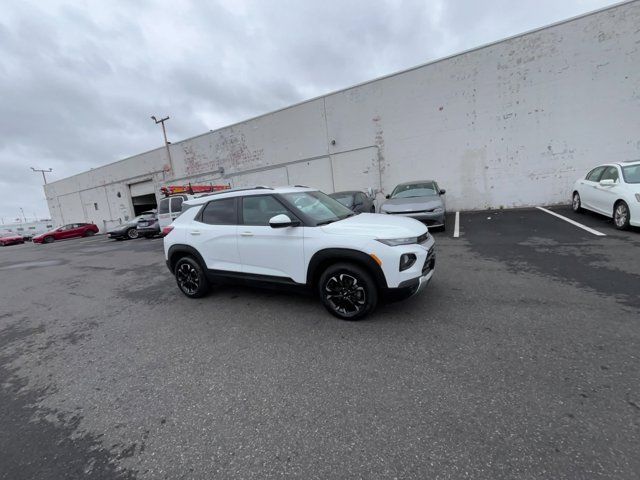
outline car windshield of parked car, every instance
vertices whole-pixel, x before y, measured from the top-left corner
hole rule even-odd
[[[391,198],[406,198],[428,196],[433,196],[438,194],[435,184],[432,181],[427,183],[422,183],[399,185],[396,187],[391,195]]]
[[[350,194],[345,194],[341,195],[332,195],[331,198],[333,198],[343,205],[347,207],[351,207],[353,203],[353,196]]]
[[[297,192],[282,194],[297,210],[314,220],[317,225],[323,225],[355,215],[352,211],[334,199],[319,191],[306,191],[304,192]]]
[[[623,175],[626,183],[635,184],[640,183],[640,165],[634,165],[630,166],[622,167]]]

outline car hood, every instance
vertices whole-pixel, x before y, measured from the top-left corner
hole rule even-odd
[[[438,196],[423,196],[421,197],[398,198],[386,200],[380,208],[385,211],[396,212],[406,212],[417,211],[432,210],[439,207],[443,209],[443,204],[442,199]]]
[[[6,241],[18,239],[20,239],[24,238],[20,235],[12,235],[8,236],[0,237],[0,241]]]
[[[329,234],[365,236],[371,238],[384,239],[410,237],[422,235],[427,232],[427,228],[423,223],[411,218],[369,213],[363,213],[320,227],[323,231]]]
[[[55,230],[52,230],[39,234],[38,235],[33,238],[36,238],[43,237],[48,235],[52,235],[58,231],[54,229]]]

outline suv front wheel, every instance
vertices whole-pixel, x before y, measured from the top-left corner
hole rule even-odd
[[[335,316],[344,320],[358,320],[363,318],[375,308],[378,298],[377,288],[373,279],[367,271],[356,265],[348,263],[337,263],[327,268],[322,274],[318,283],[318,289],[321,299],[327,310]]]
[[[181,257],[176,263],[174,270],[175,277],[179,288],[187,297],[194,298],[201,298],[209,292],[209,283],[203,270],[197,261],[190,257]]]

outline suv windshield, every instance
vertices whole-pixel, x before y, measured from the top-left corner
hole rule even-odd
[[[317,225],[323,225],[355,215],[352,211],[337,201],[325,194],[319,191],[305,191],[303,192],[296,192],[284,194],[282,196],[293,205],[295,209],[309,217],[316,222]]]
[[[422,183],[399,185],[395,188],[391,195],[391,198],[405,198],[427,196],[433,196],[438,194],[436,187],[434,182],[429,182],[425,183]]]
[[[640,183],[640,164],[638,165],[634,165],[630,166],[622,167],[623,176],[626,183],[635,184]]]

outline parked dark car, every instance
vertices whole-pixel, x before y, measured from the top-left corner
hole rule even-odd
[[[357,213],[375,213],[375,208],[372,197],[361,191],[343,191],[330,194],[328,195],[333,198],[346,207]]]
[[[116,227],[108,232],[109,238],[116,239],[116,240],[133,239],[138,238],[139,234],[138,225],[140,221],[144,221],[155,216],[154,211],[147,211],[134,218]]]
[[[67,239],[71,238],[92,236],[99,232],[99,228],[93,223],[88,224],[86,223],[74,223],[65,225],[54,230],[49,231],[32,238],[33,243],[51,243],[56,240]]]
[[[139,221],[137,225],[138,234],[143,236],[146,238],[152,238],[157,235],[160,235],[160,226],[156,210],[148,212],[149,214]]]
[[[17,244],[23,244],[24,242],[22,235],[10,232],[0,232],[0,246],[7,246]]]

